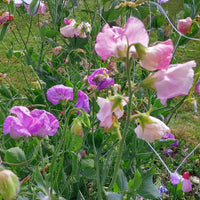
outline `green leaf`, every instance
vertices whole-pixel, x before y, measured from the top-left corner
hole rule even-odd
[[[6,57],[9,59],[11,59],[13,54],[13,53],[12,49],[9,49],[6,53]]]
[[[144,198],[148,198],[153,199],[160,198],[161,196],[157,188],[153,183],[152,179],[154,171],[153,169],[150,170],[142,174],[142,183],[141,183],[139,188],[137,190],[138,194],[142,196]]]
[[[36,14],[38,10],[40,2],[40,0],[33,0],[30,5],[29,11],[29,15],[33,15],[32,16]]]
[[[57,31],[53,30],[50,30],[46,32],[45,36],[49,38],[52,38],[56,36],[57,35]]]
[[[130,192],[134,192],[138,187],[139,189],[139,185],[140,186],[142,182],[142,178],[141,175],[137,169],[134,176],[134,177],[131,181],[130,179],[128,183],[129,189]]]
[[[15,5],[14,0],[11,0],[8,7],[9,7],[9,12],[10,14],[14,14],[15,12]]]
[[[84,168],[94,168],[94,160],[92,159],[82,159],[81,162],[81,167]]]
[[[0,40],[1,42],[4,38],[7,32],[9,27],[9,23],[5,23],[3,26],[2,30],[1,28],[0,36]]]
[[[2,83],[0,89],[0,94],[3,96],[8,98],[12,98],[12,94],[8,87]]]
[[[15,148],[11,148],[6,151],[5,156],[5,160],[8,164],[10,163],[14,164],[13,163],[17,164],[15,163],[22,163],[26,162],[26,157],[24,151],[18,147],[13,147]]]
[[[123,200],[123,196],[121,194],[110,192],[105,192],[106,197],[107,195],[108,200]]]
[[[82,113],[82,122],[86,127],[90,128],[90,123],[89,116],[84,110]]]
[[[117,175],[117,177],[116,182],[120,190],[120,191],[124,191],[128,190],[128,184],[127,179],[124,173],[120,168]]]

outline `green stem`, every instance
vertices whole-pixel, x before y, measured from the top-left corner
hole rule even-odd
[[[129,99],[127,111],[127,117],[124,130],[121,141],[120,142],[118,153],[114,169],[114,174],[113,172],[112,180],[109,186],[109,190],[111,190],[116,180],[118,171],[121,163],[122,153],[123,155],[123,150],[127,135],[130,122],[131,110],[132,95],[131,82],[130,68],[129,63],[129,53],[130,45],[127,50],[126,63],[127,76],[128,86],[128,95]]]

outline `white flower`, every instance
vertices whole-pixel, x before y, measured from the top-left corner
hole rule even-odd
[[[170,132],[169,126],[168,128],[163,122],[156,118],[151,116],[146,116],[145,119],[141,119],[142,121],[143,126],[139,125],[135,128],[135,132],[137,135],[137,137],[141,139],[146,141],[147,142],[154,142],[154,141],[162,138],[163,137],[165,133]]]

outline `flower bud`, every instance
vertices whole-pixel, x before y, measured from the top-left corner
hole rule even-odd
[[[190,32],[190,30],[192,23],[192,19],[189,17],[185,18],[187,19],[182,19],[178,21],[178,26],[177,27],[180,33],[181,32],[183,34],[188,34],[186,33]]]
[[[4,170],[0,171],[0,193],[2,196],[4,200],[12,200],[16,199],[17,195],[19,191],[20,186],[20,182],[19,182],[18,178],[12,171],[3,169]]]
[[[83,137],[84,135],[83,128],[82,127],[81,120],[78,118],[80,117],[76,118],[75,118],[72,123],[71,130],[76,136]]]

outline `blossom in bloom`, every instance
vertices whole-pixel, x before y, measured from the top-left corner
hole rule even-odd
[[[111,127],[113,123],[113,112],[118,119],[122,117],[124,112],[120,107],[121,107],[120,105],[116,106],[112,111],[112,108],[114,103],[108,99],[102,98],[103,97],[98,97],[97,100],[97,102],[100,108],[99,112],[97,113],[97,117],[100,121],[100,125],[98,126],[104,127],[106,129],[112,128]],[[122,108],[128,103],[123,100],[122,101]]]
[[[39,7],[37,13],[38,14],[44,14],[46,10],[46,7],[44,1],[40,1]],[[27,9],[27,14],[29,14],[29,11],[30,5],[24,4]]]
[[[160,120],[154,117],[143,114],[141,115],[143,116],[139,117],[140,125],[138,125],[135,129],[135,133],[136,133],[138,138],[139,138],[146,141],[147,142],[153,142],[156,140],[161,139],[164,135],[166,133],[170,131],[169,127],[168,127]]]
[[[189,172],[186,172],[182,175],[184,176],[182,176],[177,173],[172,173],[171,176],[171,181],[173,185],[177,185],[181,180],[182,184],[182,188],[183,192],[190,192],[192,189],[192,184],[189,178]]]
[[[73,88],[65,86],[61,84],[60,85],[56,85],[48,89],[46,95],[48,100],[55,105],[57,105],[60,101],[61,100],[73,100]]]
[[[161,195],[164,193],[168,193],[169,192],[167,188],[164,186],[159,186],[158,190]]]
[[[187,19],[182,19],[178,21],[178,26],[177,27],[180,33],[185,34],[187,34],[190,30],[192,23],[192,19],[189,17],[185,18]]]
[[[69,20],[65,18],[64,20],[64,24],[65,22],[66,26],[62,27],[60,30],[61,35],[66,38],[68,37],[72,37],[71,38],[75,36],[78,37],[78,36],[82,38],[86,38],[86,32],[91,32],[91,25],[88,23],[82,22],[81,24],[77,24],[75,20],[73,19],[69,19]]]
[[[89,100],[88,96],[82,91],[80,89],[78,92],[78,99],[75,105],[76,108],[83,108],[86,112],[87,113],[91,112],[90,111]]]
[[[54,48],[53,49],[53,54],[56,56],[61,52],[62,48],[62,46],[58,46]]]
[[[104,60],[112,56],[118,57],[122,57],[121,56],[120,54],[124,54],[124,52],[126,56],[126,52],[128,45],[129,45],[137,43],[141,43],[143,46],[147,47],[149,42],[149,37],[144,25],[140,20],[134,17],[130,17],[125,25],[125,27],[123,28],[115,26],[111,27],[107,24],[105,24],[102,30],[102,32],[98,33],[96,40],[95,49],[96,53]],[[133,45],[130,49],[130,52],[135,52],[135,48]]]
[[[15,106],[10,109],[10,113],[16,115],[16,117],[14,116],[10,116],[6,117],[3,126],[5,136],[6,134],[10,133],[10,137],[14,139],[17,139],[24,136],[33,136],[44,137],[48,135],[53,136],[57,130],[59,126],[59,123],[55,116],[48,112],[44,110],[41,110],[35,109],[31,111],[27,108],[23,106]]]
[[[3,199],[8,200],[12,200],[16,199],[20,189],[20,183],[18,177],[10,170],[5,169],[1,169],[0,174],[0,194],[2,195]]]
[[[200,95],[200,77],[195,85],[194,90],[196,93],[198,93],[199,97]]]
[[[105,68],[100,68],[96,70],[89,76],[88,77],[88,82],[90,85],[94,85],[98,87],[97,88],[98,91],[103,89],[106,88],[110,88],[113,84],[114,86],[114,80],[113,78],[109,78],[108,72],[109,74],[109,72],[110,71]]]
[[[33,122],[32,123],[28,128],[32,136],[36,136],[41,138],[47,136],[53,136],[57,131],[59,127],[59,123],[55,116],[48,112],[44,110],[42,110],[34,109],[34,110],[30,112],[31,117],[33,118]]]
[[[140,65],[144,68],[150,71],[153,71],[157,69],[167,69],[171,61],[173,54],[174,46],[173,48],[173,43],[171,39],[167,39],[169,40],[160,43],[154,46],[150,47],[147,48],[140,44],[137,44],[135,45],[137,53],[140,59]]]
[[[166,70],[161,70],[154,73],[151,77],[153,80],[155,77],[155,81],[153,85],[157,92],[157,96],[160,100],[160,101],[163,105],[166,103],[167,99],[181,95],[186,95],[188,94],[191,87],[192,87],[194,75],[193,67],[196,67],[196,62],[194,61],[190,61],[183,64],[180,64],[170,65],[168,69]]]

